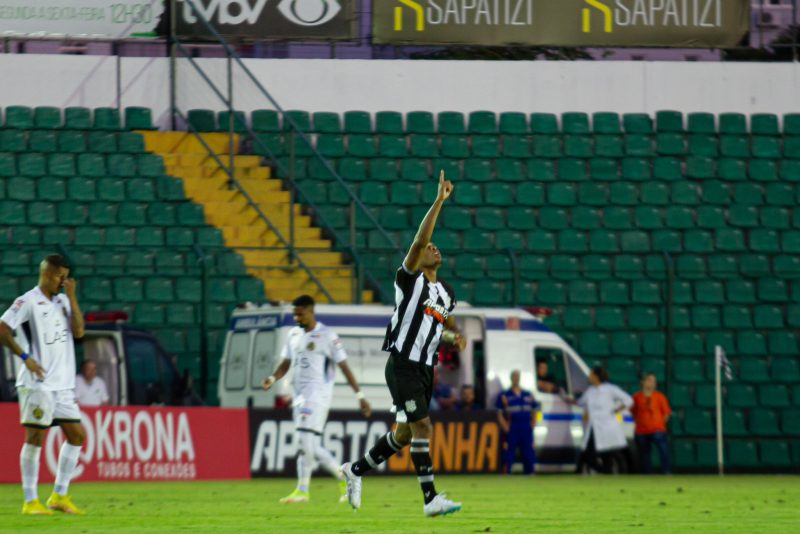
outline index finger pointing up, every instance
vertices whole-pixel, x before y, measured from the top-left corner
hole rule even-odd
[[[440,184],[444,182],[445,178],[444,169],[440,170],[439,181]]]

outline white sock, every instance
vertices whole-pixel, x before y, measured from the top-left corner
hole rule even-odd
[[[313,435],[309,432],[298,432],[299,450],[297,461],[298,484],[297,488],[302,491],[308,491],[309,488],[311,475],[314,469],[313,444]]]
[[[26,443],[24,443],[20,453],[20,463],[22,479],[22,485],[25,503],[38,499],[38,478],[39,472],[41,447]]]
[[[63,496],[67,495],[70,481],[79,458],[81,446],[76,446],[65,442],[62,446],[58,461],[57,473],[54,488],[54,492]]]
[[[338,479],[343,479],[343,476],[340,471],[340,465],[336,460],[330,451],[324,448],[321,444],[321,439],[319,436],[315,436],[314,447],[315,458],[325,470],[329,472],[333,476]]]

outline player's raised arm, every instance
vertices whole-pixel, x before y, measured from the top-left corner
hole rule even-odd
[[[445,200],[451,196],[454,187],[451,181],[445,179],[444,171],[442,170],[439,176],[438,194],[436,199],[424,218],[420,225],[414,240],[405,258],[404,263],[405,268],[410,272],[414,272],[418,269],[422,254],[425,248],[431,241],[432,236],[439,213]]]

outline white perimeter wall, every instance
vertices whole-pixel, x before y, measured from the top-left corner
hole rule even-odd
[[[721,112],[800,112],[800,64],[631,62],[482,62],[329,60],[249,60],[245,62],[285,109],[303,109],[312,111],[381,110],[471,111],[476,110],[542,112],[586,111],[649,112],[664,109]],[[0,105],[116,106],[117,61],[115,57],[0,54]],[[122,58],[121,63],[122,106],[149,106],[163,122],[169,107],[167,58]],[[185,110],[195,107],[222,109],[223,104],[201,80],[186,60],[179,63],[179,107]],[[270,107],[237,68],[236,108],[249,110]],[[198,60],[224,92],[226,87],[224,59]]]

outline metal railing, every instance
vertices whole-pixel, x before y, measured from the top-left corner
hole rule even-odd
[[[238,131],[263,154],[267,155],[279,174],[287,178],[290,192],[290,204],[294,204],[295,196],[312,209],[317,220],[333,238],[339,247],[345,249],[356,268],[357,278],[356,282],[361,287],[365,276],[374,286],[377,282],[361,265],[361,257],[356,247],[351,246],[352,242],[339,233],[314,202],[310,194],[296,180],[294,169],[296,158],[294,151],[297,137],[350,199],[352,217],[362,215],[400,255],[402,250],[367,207],[358,197],[327,159],[318,152],[310,137],[278,103],[261,83],[244,64],[233,48],[203,16],[191,0],[186,0],[195,15],[216,39],[226,54],[226,66],[227,96],[220,90],[211,78],[193,58],[190,51],[174,33],[174,21],[172,29],[173,52],[171,56],[171,105],[174,128],[179,119],[195,137],[199,139],[209,154],[226,173],[231,183],[239,189],[283,244],[289,249],[291,258],[306,272],[330,301],[334,300],[321,282],[295,252],[294,209],[289,210],[289,236],[283,236],[270,221],[268,216],[259,208],[236,177],[235,156],[235,137]],[[226,108],[228,112],[227,132],[229,136],[229,165],[224,165],[183,113],[177,103],[177,97],[179,81],[175,61],[179,59],[176,52],[180,52],[203,81]],[[288,165],[280,159],[246,121],[242,123],[238,122],[234,102],[234,64],[240,69],[245,81],[251,84],[257,97],[265,100],[267,105],[278,112],[282,118],[284,132],[290,135],[290,155]],[[361,302],[361,293],[355,291],[355,302]]]

